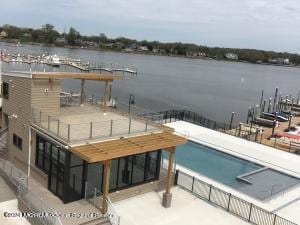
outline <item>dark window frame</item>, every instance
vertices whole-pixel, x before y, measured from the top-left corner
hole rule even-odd
[[[5,82],[3,82],[2,87],[2,94],[5,99],[9,99],[9,83]]]
[[[23,148],[21,147],[23,147],[22,142],[23,144],[22,138],[17,135],[14,133],[13,134],[13,145],[17,148],[22,151]]]

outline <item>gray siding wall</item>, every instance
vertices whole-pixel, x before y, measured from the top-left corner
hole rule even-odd
[[[3,112],[9,116],[13,115],[13,114],[17,115],[17,118],[12,118],[8,119],[8,139],[9,159],[18,167],[26,172],[27,168],[28,155],[29,137],[28,125],[29,123],[31,112],[31,92],[30,94],[31,86],[31,79],[22,77],[15,77],[2,75],[2,81],[9,83],[9,98],[7,99],[3,98]],[[15,134],[22,138],[22,151],[13,145],[13,134]]]
[[[37,79],[32,79],[31,94],[31,104],[33,108],[36,108],[40,110],[44,113],[54,117],[58,117],[60,110],[60,95],[61,89],[60,82],[59,80]]]
[[[8,140],[9,158],[11,162],[26,173],[28,169],[29,147],[29,130],[28,126],[31,119],[31,110],[33,107],[39,109],[44,113],[54,117],[58,116],[60,111],[60,89],[61,91],[60,81],[55,80],[50,82],[48,79],[40,80],[23,77],[2,75],[2,81],[9,83],[9,99],[3,99],[3,114],[10,116],[16,113],[17,118],[8,119]],[[31,155],[31,176],[47,187],[47,175],[45,174],[35,166],[36,148],[36,133],[32,130],[32,138],[31,142],[32,146]],[[22,138],[22,151],[13,145],[13,134],[15,134]]]

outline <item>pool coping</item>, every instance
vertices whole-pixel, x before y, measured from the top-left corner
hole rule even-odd
[[[226,186],[226,187],[235,191],[241,194],[245,195],[258,201],[262,203],[265,203],[275,198],[283,195],[289,191],[296,188],[300,187],[300,178],[276,169],[263,165],[260,164],[247,159],[245,159],[235,155],[231,155],[231,154],[218,149],[216,149],[210,146],[205,145],[194,140],[188,139],[188,143],[191,142],[192,144],[201,145],[210,149],[214,151],[220,152],[234,158],[251,163],[260,167],[262,168],[260,168],[250,172],[242,174],[236,177],[237,180],[237,178],[251,185],[253,183],[242,177],[250,175],[265,170],[272,170],[290,177],[292,177],[299,180],[299,183],[298,183],[287,188],[273,195],[263,199],[250,195],[246,192],[244,192],[229,185],[216,180],[201,173],[193,170],[179,163],[176,164],[180,166],[180,167],[184,167],[184,168],[200,175],[211,181],[218,183],[218,184]]]
[[[186,122],[180,121],[169,123],[166,126],[173,128],[177,134],[185,137],[191,141],[213,148],[217,150],[253,163],[274,169],[278,171],[297,178],[300,178],[300,171],[298,165],[299,156],[284,152],[278,151],[270,147],[264,146],[225,134]],[[270,200],[262,201],[238,191],[230,187],[189,169],[178,165],[178,168],[180,168],[192,175],[226,191],[236,195],[250,202],[252,202],[270,211],[276,210],[283,207],[288,209],[291,202],[293,202],[295,198],[300,198],[298,190],[300,187],[296,186],[289,188],[284,195],[275,196]],[[245,150],[239,152],[238,147],[245,145]],[[221,143],[225,141],[224,147]],[[290,159],[292,164],[288,164]],[[215,143],[214,139],[217,140]],[[297,190],[290,190],[295,189]]]

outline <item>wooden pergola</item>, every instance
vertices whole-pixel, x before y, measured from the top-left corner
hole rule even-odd
[[[114,159],[127,156],[149,152],[157,150],[163,149],[169,152],[169,160],[167,180],[166,191],[163,196],[163,207],[170,207],[172,194],[170,192],[172,184],[172,168],[174,160],[175,149],[177,145],[185,144],[188,141],[184,138],[174,134],[168,131],[165,131],[161,133],[155,133],[133,137],[107,141],[83,145],[79,146],[69,147],[69,151],[70,151],[81,158],[90,163],[101,162],[104,166],[104,172],[102,188],[103,190],[103,199],[107,198],[109,191],[110,170],[111,166],[111,161]],[[107,204],[105,200],[103,200],[102,207],[102,212],[105,213],[107,212]]]
[[[121,75],[111,74],[107,74],[87,73],[83,73],[63,72],[32,72],[32,75],[31,73],[33,79],[47,79],[50,81],[56,79],[80,79],[81,81],[81,89],[80,104],[83,104],[84,102],[85,91],[84,90],[85,81],[87,80],[98,81],[104,82],[104,89],[103,102],[104,114],[107,110],[108,92],[108,85],[109,83],[114,81],[115,80],[120,80],[124,78],[125,77]]]

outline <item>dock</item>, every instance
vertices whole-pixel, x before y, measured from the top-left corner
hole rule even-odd
[[[34,56],[27,54],[15,54],[5,51],[1,53],[1,60],[5,63],[13,63],[36,64],[44,64],[50,66],[56,67],[63,66],[69,66],[84,72],[97,71],[105,72],[114,74],[117,73],[122,73],[123,75],[127,74],[132,75],[137,75],[137,68],[130,66],[119,65],[111,63],[106,63],[102,62],[94,64],[89,62],[84,62],[80,59],[71,58],[67,57],[59,57],[56,55],[50,55],[44,54],[40,56]]]

